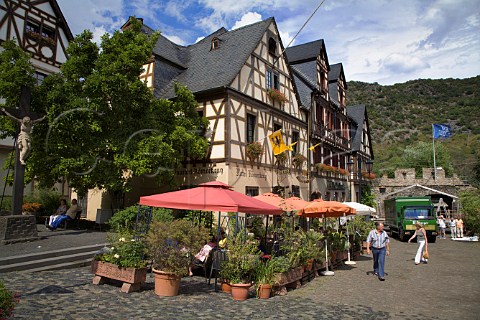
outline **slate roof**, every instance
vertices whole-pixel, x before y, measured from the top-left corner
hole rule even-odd
[[[177,77],[171,81],[168,86],[159,90],[159,96],[165,98],[171,98],[175,96],[174,89],[175,82],[179,82],[187,86],[193,93],[221,87],[229,86],[258,44],[273,19],[272,17],[257,23],[229,31],[224,28],[220,29],[196,43],[187,47],[183,47],[175,44],[161,35],[154,50],[154,54],[174,63],[180,67],[185,68]],[[211,41],[214,37],[218,38],[220,42],[218,49],[211,50]]]
[[[368,121],[366,113],[366,109],[365,105],[356,105],[354,106],[348,106],[346,109],[348,117],[353,120],[352,127],[351,125],[352,130],[351,134],[353,138],[352,140],[352,144],[351,151],[360,151],[361,146],[361,142],[363,131],[363,126],[366,120],[368,126]],[[373,151],[371,143],[370,131],[367,129],[368,135],[368,139],[370,139],[370,150],[371,158],[374,159]]]
[[[328,74],[328,78],[329,82],[335,82],[339,79],[341,74],[343,71],[342,63],[338,63],[336,64],[330,65],[330,70]]]
[[[325,48],[325,45],[323,39],[295,46],[286,49],[287,56],[290,64],[295,64],[302,63],[308,61],[316,60],[317,57],[320,53],[322,48]],[[327,62],[328,64],[328,57]]]
[[[297,65],[291,66],[292,74],[293,72],[294,81],[296,85],[302,105],[308,110],[310,110],[311,102],[311,95],[312,91],[316,90],[316,86],[315,82],[311,80],[311,76],[306,74],[302,72],[302,69],[308,69],[306,68],[298,68],[303,65]],[[310,70],[306,70],[307,72]],[[315,75],[314,77],[313,79],[315,79]]]

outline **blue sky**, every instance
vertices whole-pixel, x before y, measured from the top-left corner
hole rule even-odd
[[[480,0],[326,0],[321,7],[292,45],[296,45],[324,38],[330,63],[343,62],[347,80],[392,84],[422,78],[465,78],[480,75]],[[81,6],[77,0],[57,0],[74,34],[90,29],[98,40],[102,34],[116,30],[132,15],[143,18],[145,23],[174,42],[183,45],[191,44],[221,27],[232,29],[274,16],[282,36],[282,41],[285,47],[322,0],[205,0],[187,1],[169,0],[165,1],[145,0],[82,0]]]

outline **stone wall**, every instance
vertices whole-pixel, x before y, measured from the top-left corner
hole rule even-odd
[[[444,169],[437,168],[435,180],[434,175],[433,168],[423,168],[422,173],[422,178],[415,178],[415,168],[408,168],[406,169],[399,169],[395,170],[395,178],[389,178],[385,175],[373,181],[372,188],[377,203],[380,208],[379,212],[382,212],[383,200],[393,197],[408,196],[431,196],[434,203],[441,198],[447,202],[450,210],[456,210],[458,207],[458,200],[447,196],[435,191],[420,187],[413,187],[403,191],[394,194],[390,196],[387,194],[409,187],[417,185],[433,189],[458,197],[460,192],[471,189],[471,186],[458,178],[455,174],[451,177],[446,177]]]
[[[38,237],[35,215],[4,215],[0,217],[0,242],[5,243],[36,240]]]

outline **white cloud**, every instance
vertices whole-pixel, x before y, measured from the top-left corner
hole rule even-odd
[[[205,38],[206,37],[202,36],[200,37],[199,37],[196,39],[194,43],[197,43]]]
[[[240,20],[236,21],[232,28],[232,30],[235,29],[258,22],[262,20],[262,16],[259,14],[255,12],[248,12],[242,16]]]
[[[326,1],[296,39],[295,45],[324,38],[330,63],[343,62],[347,80],[353,80],[390,84],[420,78],[470,77],[480,74],[480,32],[480,14],[477,0],[409,0],[407,5],[403,1],[380,0],[344,0],[340,1]],[[116,30],[132,15],[144,18],[150,27],[161,30],[163,34],[176,43],[183,44],[198,41],[206,34],[223,27],[231,26],[235,28],[258,21],[263,18],[274,16],[279,28],[283,44],[287,45],[319,3],[318,0],[205,0],[190,1],[170,0],[161,1],[151,0],[83,0],[81,7],[73,0],[57,0],[74,34],[79,33],[85,29],[92,29],[97,40],[105,31],[111,33]]]
[[[287,32],[285,32],[279,31],[281,40],[282,40],[282,43],[285,48],[289,45],[291,46],[295,45],[295,39],[291,44],[289,43],[292,41],[293,37],[293,35],[291,35]]]
[[[176,44],[181,45],[185,45],[188,43],[177,35],[168,35],[163,33],[162,35],[168,39]]]
[[[396,73],[410,73],[414,71],[421,71],[426,68],[428,68],[431,66],[417,57],[409,55],[394,53],[386,57],[383,61],[382,67],[386,71],[390,71]]]

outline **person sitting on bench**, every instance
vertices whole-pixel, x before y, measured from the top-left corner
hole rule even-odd
[[[66,212],[66,214],[58,216],[51,224],[47,226],[50,230],[54,230],[58,228],[63,221],[67,220],[71,220],[75,219],[77,212],[78,208],[77,201],[76,199],[73,199],[70,207]]]
[[[60,201],[60,205],[56,211],[49,217],[49,221],[47,226],[50,225],[52,225],[54,221],[62,215],[65,215],[67,208],[66,200],[65,199],[61,199]]]

